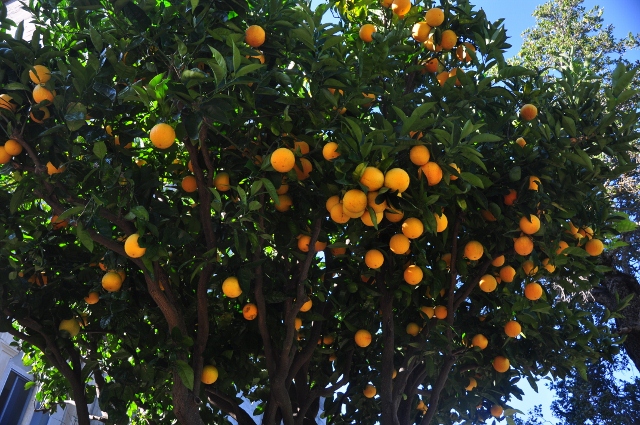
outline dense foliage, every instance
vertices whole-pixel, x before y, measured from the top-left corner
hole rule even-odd
[[[388,8],[371,2],[322,4],[315,11],[296,1],[137,2],[83,1],[34,3],[33,14],[38,26],[31,43],[1,32],[0,119],[6,142],[0,186],[1,329],[15,335],[47,384],[40,396],[50,408],[68,391],[77,402],[80,425],[89,423],[85,405],[96,393],[109,422],[211,424],[234,418],[241,425],[256,423],[239,405],[244,398],[256,402],[264,424],[311,424],[319,412],[333,424],[390,424],[474,422],[501,415],[510,398],[522,394],[516,382],[550,374],[563,377],[575,368],[584,375],[587,359],[616,354],[616,340],[569,295],[590,289],[609,269],[594,262],[606,240],[629,222],[613,210],[603,183],[632,168],[629,144],[636,139],[636,112],[618,108],[635,73],[620,65],[612,75],[612,89],[604,94],[606,107],[593,100],[602,82],[587,70],[562,69],[552,82],[529,69],[504,63],[505,29],[463,0],[453,3],[415,5],[397,0]],[[323,23],[328,10],[340,17],[335,23]]]

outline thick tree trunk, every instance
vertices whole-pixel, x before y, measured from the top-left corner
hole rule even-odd
[[[182,383],[177,373],[174,373],[174,381],[172,390],[173,402],[173,411],[178,421],[182,425],[205,425],[199,413],[199,408],[194,397]]]
[[[615,269],[607,274],[599,287],[594,288],[591,292],[596,302],[612,311],[618,309],[615,293],[620,301],[630,294],[635,294],[630,303],[620,312],[624,317],[615,319],[617,330],[619,333],[628,335],[623,345],[629,357],[634,363],[637,369],[640,370],[640,284],[636,278],[632,275],[620,272]]]

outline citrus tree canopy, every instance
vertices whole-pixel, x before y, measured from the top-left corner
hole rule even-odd
[[[295,0],[154,2],[76,0],[33,4],[36,27],[32,41],[20,40],[22,29],[4,20],[0,40],[0,124],[2,128],[0,210],[1,329],[16,336],[44,386],[39,398],[51,409],[70,393],[75,400],[81,425],[90,423],[85,404],[97,395],[107,423],[215,423],[314,424],[319,414],[334,424],[421,424],[478,421],[510,414],[509,399],[520,396],[518,380],[585,370],[585,359],[616,353],[616,343],[601,322],[581,311],[572,294],[591,288],[606,270],[596,259],[626,218],[613,213],[602,183],[631,168],[628,152],[635,137],[636,113],[616,107],[634,73],[619,65],[603,103],[593,100],[601,82],[586,71],[563,70],[553,82],[524,67],[506,65],[502,53],[507,47],[505,29],[466,2],[336,2],[316,7]],[[255,403],[251,412],[239,407],[245,399]]]

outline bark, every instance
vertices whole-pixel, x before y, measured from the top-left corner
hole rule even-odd
[[[175,371],[173,377],[174,382],[172,386],[173,406],[173,411],[179,423],[185,425],[205,425],[199,413],[199,408],[196,399],[193,395],[182,383],[181,379]]]

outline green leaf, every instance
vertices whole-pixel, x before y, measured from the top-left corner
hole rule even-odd
[[[93,153],[100,159],[102,160],[106,156],[107,152],[106,144],[102,141],[97,141],[99,142],[94,143],[93,149]]]
[[[58,219],[61,221],[65,220],[71,217],[72,216],[78,215],[84,211],[85,210],[85,206],[75,206],[77,207],[73,207],[66,210],[61,214],[60,215]]]
[[[499,70],[499,76],[502,78],[509,78],[523,76],[535,76],[536,72],[530,69],[520,66],[507,66]]]
[[[26,189],[25,187],[21,185],[14,192],[11,197],[10,206],[10,211],[12,214],[18,211],[18,208],[22,205],[24,197],[26,193]]]
[[[90,30],[90,35],[91,41],[95,48],[97,52],[101,52],[103,49],[103,40],[99,32],[93,27],[91,27]]]
[[[183,383],[189,390],[193,390],[194,380],[194,372],[190,365],[185,362],[186,361],[178,360],[176,362],[176,368],[178,375]]]
[[[567,132],[571,137],[576,137],[576,133],[577,134],[575,121],[571,118],[567,116],[563,116],[562,119],[563,126]]]
[[[590,256],[583,248],[579,247],[568,247],[562,250],[562,255],[569,255],[579,257],[588,257]]]
[[[470,183],[470,184],[479,188],[484,188],[484,185],[481,179],[477,176],[471,173],[467,172],[461,172],[460,175],[462,179]]]
[[[503,139],[501,137],[493,134],[487,133],[482,133],[484,134],[479,134],[471,138],[470,143],[477,143],[496,142],[500,141]]]
[[[239,50],[234,42],[231,43],[232,46],[233,56],[233,62],[234,72],[238,72],[241,62],[241,56]]]
[[[78,221],[76,228],[76,234],[80,243],[92,253],[94,248],[94,243],[89,233],[85,230],[83,225],[81,221]]]
[[[264,67],[264,65],[259,63],[254,63],[245,66],[241,68],[235,73],[235,78],[239,78],[252,72],[263,67]]]

